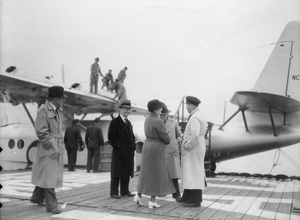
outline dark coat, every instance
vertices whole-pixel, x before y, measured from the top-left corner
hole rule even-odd
[[[77,125],[73,125],[69,127],[68,126],[65,132],[64,139],[65,146],[66,150],[77,150],[78,144],[78,142],[81,146],[83,142],[82,139],[80,129]]]
[[[133,177],[134,167],[134,152],[136,148],[135,143],[135,138],[132,126],[130,122],[128,127],[120,116],[118,117],[112,120],[109,127],[108,134],[108,139],[113,148],[111,166],[111,177],[122,178],[128,178],[129,176]]]
[[[99,148],[99,147],[104,145],[104,142],[102,130],[100,126],[96,124],[93,124],[88,127],[86,132],[85,139],[86,145],[88,149],[94,149],[92,150]]]

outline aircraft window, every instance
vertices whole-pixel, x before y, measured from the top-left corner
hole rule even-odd
[[[17,147],[20,149],[22,149],[24,146],[24,142],[21,138],[17,143]]]
[[[15,141],[12,139],[10,139],[8,143],[8,145],[10,149],[14,148],[15,144]]]

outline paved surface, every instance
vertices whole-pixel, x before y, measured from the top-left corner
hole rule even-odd
[[[294,180],[278,181],[274,179],[251,178],[231,176],[217,176],[213,178],[208,178],[208,186],[205,190],[203,196],[203,201],[200,208],[186,208],[177,202],[169,195],[165,197],[156,198],[161,207],[156,209],[148,209],[147,204],[150,198],[147,196],[143,196],[142,200],[145,206],[141,207],[135,204],[132,197],[123,197],[120,199],[113,199],[109,197],[110,173],[87,173],[83,170],[78,170],[75,172],[64,172],[64,187],[56,190],[58,199],[60,206],[66,203],[68,204],[62,213],[58,215],[54,215],[46,212],[44,207],[40,207],[29,202],[34,187],[31,183],[31,172],[27,171],[8,173],[2,173],[0,179],[3,186],[0,200],[3,206],[1,209],[1,219],[82,219],[86,220],[93,219],[116,219],[120,220],[127,219],[218,219],[225,219],[229,220],[236,219],[258,219],[262,220],[273,219],[280,219],[289,220],[300,219],[300,214],[292,211],[294,202],[299,200],[300,181]],[[132,178],[130,184],[131,192],[135,193],[138,176]]]

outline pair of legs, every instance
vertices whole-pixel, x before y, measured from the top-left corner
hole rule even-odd
[[[76,162],[77,160],[77,149],[73,150],[67,150],[68,160],[68,171],[74,171],[75,169]]]
[[[58,204],[54,188],[43,188],[36,186],[34,190],[30,201],[34,203],[43,203],[45,200],[46,206],[46,210],[49,212],[54,209],[58,207]]]
[[[92,168],[94,172],[98,172],[98,168],[100,161],[100,147],[97,147],[97,149],[88,149],[87,165],[87,169],[88,173]]]
[[[118,196],[119,194],[119,189],[118,191],[119,185],[120,182],[120,192],[121,196],[125,196],[131,194],[129,190],[129,177],[127,178],[122,178],[112,177],[111,180],[110,194],[111,196],[113,195]]]
[[[91,74],[90,79],[90,93],[93,93],[93,86],[95,89],[94,93],[98,93],[98,81],[99,77],[97,76],[95,76]]]

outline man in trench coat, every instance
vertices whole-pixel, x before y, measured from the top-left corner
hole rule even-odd
[[[36,155],[32,170],[32,183],[36,186],[33,193],[30,201],[39,205],[40,206],[46,206],[47,212],[51,212],[54,214],[58,214],[62,211],[58,208],[58,204],[54,188],[58,188],[62,187],[63,177],[63,156],[62,125],[63,114],[61,112],[65,97],[63,87],[57,86],[49,87],[48,96],[48,101],[39,108],[34,126],[37,135],[39,139],[37,149]],[[45,199],[46,205],[44,202]]]
[[[206,180],[204,164],[204,160],[206,148],[205,138],[204,138],[206,131],[207,127],[207,123],[199,110],[198,106],[201,102],[198,98],[191,96],[186,96],[186,106],[187,110],[190,114],[185,130],[183,139],[182,150],[182,182],[184,191],[181,199],[177,200],[179,202],[184,202],[183,206],[188,207],[200,207],[202,200],[202,191],[206,186]]]
[[[170,112],[167,107],[163,102],[162,104],[162,111],[160,116],[165,123],[167,131],[171,141],[167,146],[167,165],[168,171],[172,180],[176,192],[172,194],[173,198],[180,198],[181,194],[180,193],[179,185],[178,181],[181,177],[180,171],[181,171],[180,167],[179,150],[179,146],[178,142],[181,141],[181,132],[178,123],[174,119],[169,117],[169,112]]]
[[[121,198],[119,195],[119,181],[120,183],[120,192],[121,196],[128,196],[133,197],[134,195],[129,190],[129,179],[133,177],[134,169],[134,152],[136,148],[135,143],[135,138],[132,126],[130,122],[127,118],[129,116],[131,109],[131,103],[129,100],[125,100],[119,105],[119,109],[120,113],[119,116],[111,121],[108,132],[108,139],[111,144],[113,148],[111,164],[111,181],[110,196],[117,199]]]

